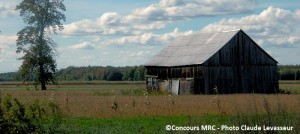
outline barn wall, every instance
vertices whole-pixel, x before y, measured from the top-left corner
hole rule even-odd
[[[219,93],[254,93],[272,93],[277,92],[278,88],[278,79],[276,79],[278,76],[277,71],[276,73],[277,67],[275,66],[245,66],[237,67],[225,66],[223,67],[205,67],[206,72],[204,77],[206,78],[205,81],[206,94],[210,94],[214,93],[213,88],[217,87]]]
[[[220,50],[204,63],[205,91],[205,93],[213,93],[213,89],[216,85],[220,93],[247,93],[251,92],[262,93],[273,93],[278,91],[278,81],[277,62],[273,59],[258,46],[243,32],[240,32],[235,36]]]

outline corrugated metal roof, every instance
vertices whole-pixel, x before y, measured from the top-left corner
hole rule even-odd
[[[230,39],[237,34],[240,30],[235,30],[231,31],[226,31],[214,33],[206,33],[192,34],[194,35],[180,37],[166,47],[150,59],[151,60],[144,65],[146,66],[164,66],[168,67],[173,66],[180,66],[200,64],[204,63],[207,60],[214,54],[222,48]]]

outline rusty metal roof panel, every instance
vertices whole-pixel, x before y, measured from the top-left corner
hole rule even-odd
[[[147,66],[182,66],[189,65],[202,64],[223,47],[230,39],[237,34],[240,30],[236,30],[232,31],[226,31],[214,33],[204,33],[194,34],[189,36],[185,36],[177,38],[174,42],[171,43],[166,47],[150,59],[151,60],[144,65]]]

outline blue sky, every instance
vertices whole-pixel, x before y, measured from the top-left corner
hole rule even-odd
[[[143,64],[151,57],[177,37],[202,32],[210,32],[237,29],[243,29],[255,41],[281,64],[300,64],[300,6],[298,1],[294,0],[285,1],[277,0],[125,0],[65,0],[64,2],[67,9],[65,13],[67,20],[64,24],[64,30],[59,32],[57,35],[51,35],[57,44],[57,61],[58,69],[70,66],[105,66],[109,65],[114,66],[139,65]],[[22,19],[19,15],[19,12],[14,10],[16,5],[22,0],[0,0],[0,73],[5,72],[16,71],[22,62],[18,60],[23,54],[16,54],[16,33],[24,27]]]

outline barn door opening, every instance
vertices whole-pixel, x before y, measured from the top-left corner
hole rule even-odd
[[[146,78],[146,86],[147,90],[153,90],[151,91],[156,90],[157,92],[158,88],[157,76],[153,76],[147,75]]]
[[[180,95],[185,94],[189,94],[194,93],[194,79],[192,78],[189,78],[185,79],[180,79],[179,84],[180,89],[179,87],[179,93]]]

